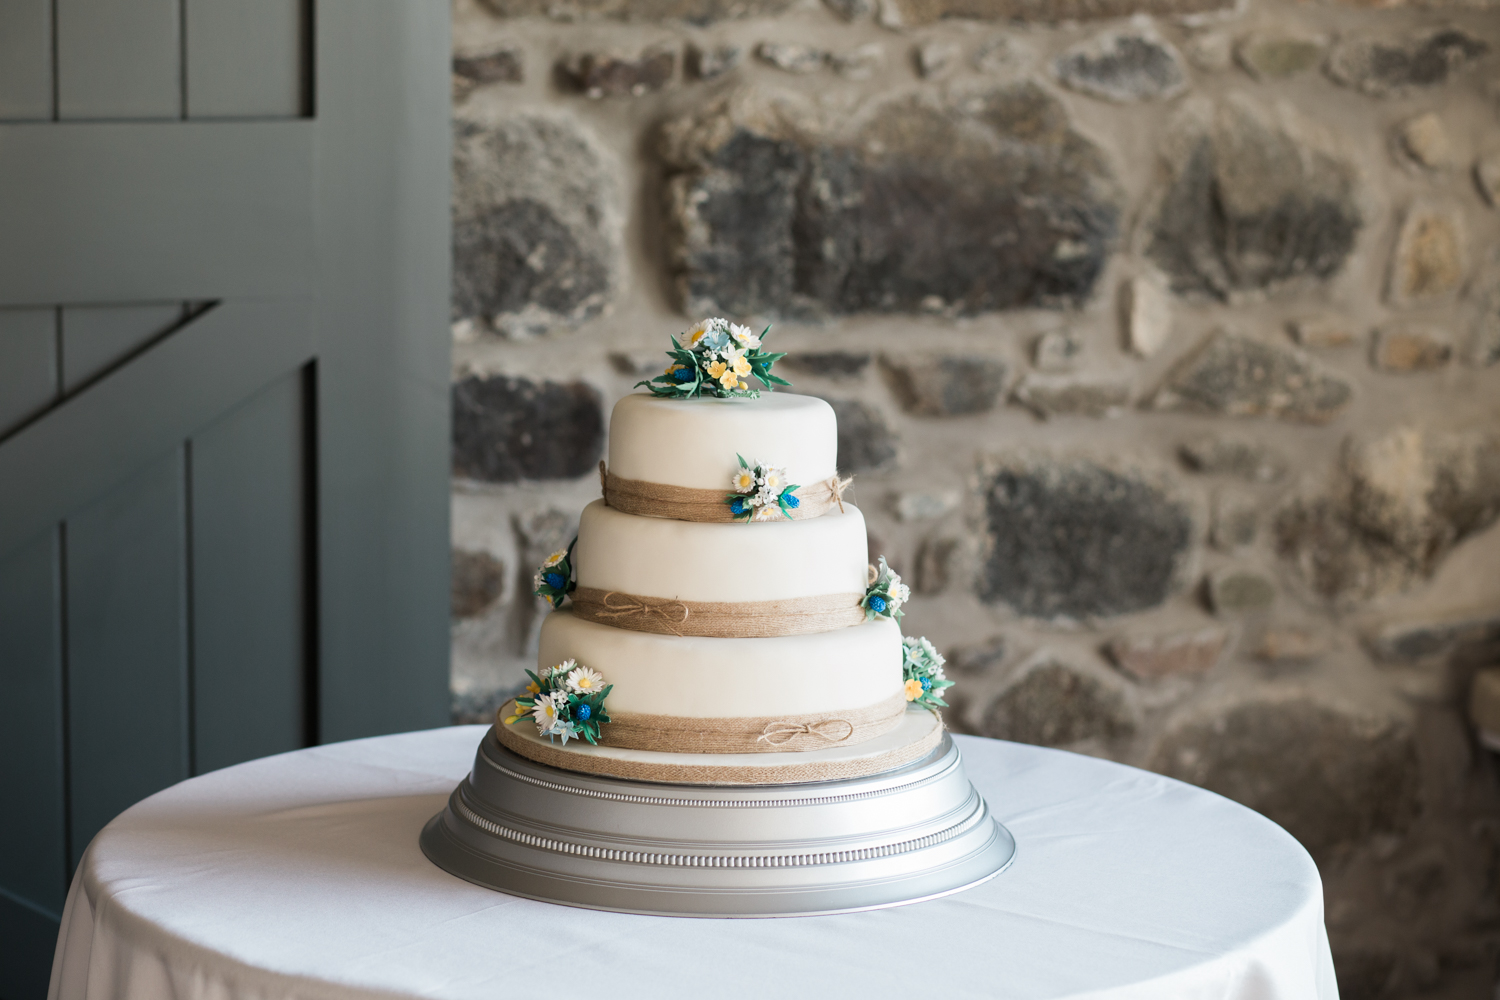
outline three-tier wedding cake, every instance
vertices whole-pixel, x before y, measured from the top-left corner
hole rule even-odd
[[[832,406],[815,397],[751,389],[748,379],[782,387],[760,333],[722,320],[706,320],[673,341],[672,365],[612,410],[607,461],[600,465],[602,496],[582,511],[576,540],[538,569],[535,591],[554,605],[541,630],[538,666],[525,692],[502,708],[471,775],[423,836],[428,856],[468,879],[530,895],[587,905],[658,912],[806,912],[852,908],[839,885],[912,883],[909,889],[873,895],[873,906],[955,888],[995,873],[1010,856],[1009,840],[968,785],[936,711],[946,687],[942,659],[927,639],[902,636],[899,620],[909,592],[882,557],[870,565],[865,521],[836,470],[838,426]],[[798,876],[777,888],[720,876],[700,885],[667,877],[630,882],[630,864],[682,869],[811,868],[853,864],[831,884]],[[738,843],[709,835],[708,813],[728,807],[761,811],[774,834]],[[650,805],[698,809],[707,841],[677,841]],[[587,877],[550,870],[547,852],[614,863]],[[860,864],[900,856],[899,878],[858,870]],[[815,782],[823,793],[789,795],[776,787]],[[494,845],[532,851],[520,867]]]

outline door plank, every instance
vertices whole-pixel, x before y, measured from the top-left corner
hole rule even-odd
[[[110,819],[138,800],[191,775],[186,607],[185,494],[182,450],[179,446],[66,521],[66,628],[68,655],[68,743],[71,864],[75,865],[90,840]]]
[[[0,823],[0,890],[56,919],[61,915],[69,872],[64,844],[63,676],[61,634],[58,528],[54,526],[29,541],[0,564],[0,655],[5,685],[0,704],[0,759],[13,765],[0,769],[0,797],[9,820]]]
[[[128,478],[146,462],[181,442],[223,412],[225,400],[242,399],[309,360],[313,350],[309,303],[293,301],[227,303],[214,307],[83,392],[67,400],[0,443],[0,554],[6,553],[76,507]]]
[[[57,311],[49,308],[0,309],[0,437],[53,403],[58,396]]]
[[[187,76],[187,118],[296,118],[305,114],[304,65],[306,61],[305,13],[303,0],[184,0]]]
[[[51,120],[53,115],[51,13],[50,0],[8,0],[0,5],[0,120]]]
[[[197,773],[304,746],[305,731],[305,513],[303,471],[303,372],[289,373],[197,434],[191,441],[191,510],[194,671],[195,769]]]
[[[182,111],[181,30],[178,0],[56,0],[59,117],[64,120],[134,119],[179,119]]]
[[[0,305],[198,300],[308,294],[318,286],[314,254],[313,174],[315,122],[298,121],[59,124],[0,124],[0,218],[5,219],[5,239],[0,240]]]
[[[65,306],[61,312],[63,393],[69,394],[123,360],[182,320],[184,306],[176,302],[102,306]]]

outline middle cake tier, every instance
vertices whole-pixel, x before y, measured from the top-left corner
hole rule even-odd
[[[573,559],[578,587],[572,595],[574,614],[581,619],[628,630],[687,636],[754,638],[824,632],[862,623],[865,616],[860,604],[867,584],[868,550],[864,517],[851,505],[812,520],[744,523],[709,523],[646,517],[622,513],[599,500],[587,505],[582,514]]]

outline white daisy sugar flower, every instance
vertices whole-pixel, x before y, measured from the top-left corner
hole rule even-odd
[[[592,694],[604,689],[604,678],[599,672],[584,666],[577,666],[566,675],[566,683],[569,690],[582,695]]]
[[[749,327],[738,324],[730,324],[729,331],[734,340],[745,350],[752,350],[760,346],[761,340]]]
[[[732,478],[732,490],[737,493],[745,494],[753,492],[756,486],[756,482],[753,469],[741,468],[735,472]]]
[[[772,493],[779,494],[786,484],[786,475],[784,469],[774,468],[767,468],[759,481],[764,488]]]
[[[557,728],[561,720],[558,706],[551,695],[536,697],[533,712],[539,731],[543,735],[547,735]]]
[[[778,506],[773,503],[759,505],[752,516],[752,519],[758,521],[767,521],[776,519],[781,517],[781,512]]]
[[[549,568],[558,564],[565,559],[567,554],[566,550],[558,550],[549,555],[543,565],[543,569]]]

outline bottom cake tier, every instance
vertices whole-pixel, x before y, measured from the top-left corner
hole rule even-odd
[[[570,771],[643,781],[721,785],[749,785],[836,780],[870,775],[893,769],[927,755],[943,737],[942,720],[931,710],[909,705],[893,726],[875,737],[853,745],[838,744],[817,749],[782,753],[675,753],[593,744],[576,739],[564,745],[539,734],[534,723],[524,719],[507,726],[503,721],[514,713],[514,702],[507,702],[499,711],[494,730],[497,741],[508,750],[540,763]]]
[[[922,730],[926,751],[903,765],[860,777],[795,784],[670,784],[567,771],[515,753],[497,740],[504,727],[489,730],[478,748],[473,769],[421,833],[421,849],[434,864],[467,881],[503,892],[582,907],[664,915],[750,917],[828,913],[891,906],[955,892],[999,875],[1015,858],[1015,840],[995,819],[964,773],[958,749],[938,725],[924,724],[914,711],[907,720]],[[626,761],[630,754],[584,748],[570,762]],[[705,767],[701,755],[683,755],[685,767]],[[780,764],[752,754],[766,772]],[[827,750],[789,756],[813,757]]]

